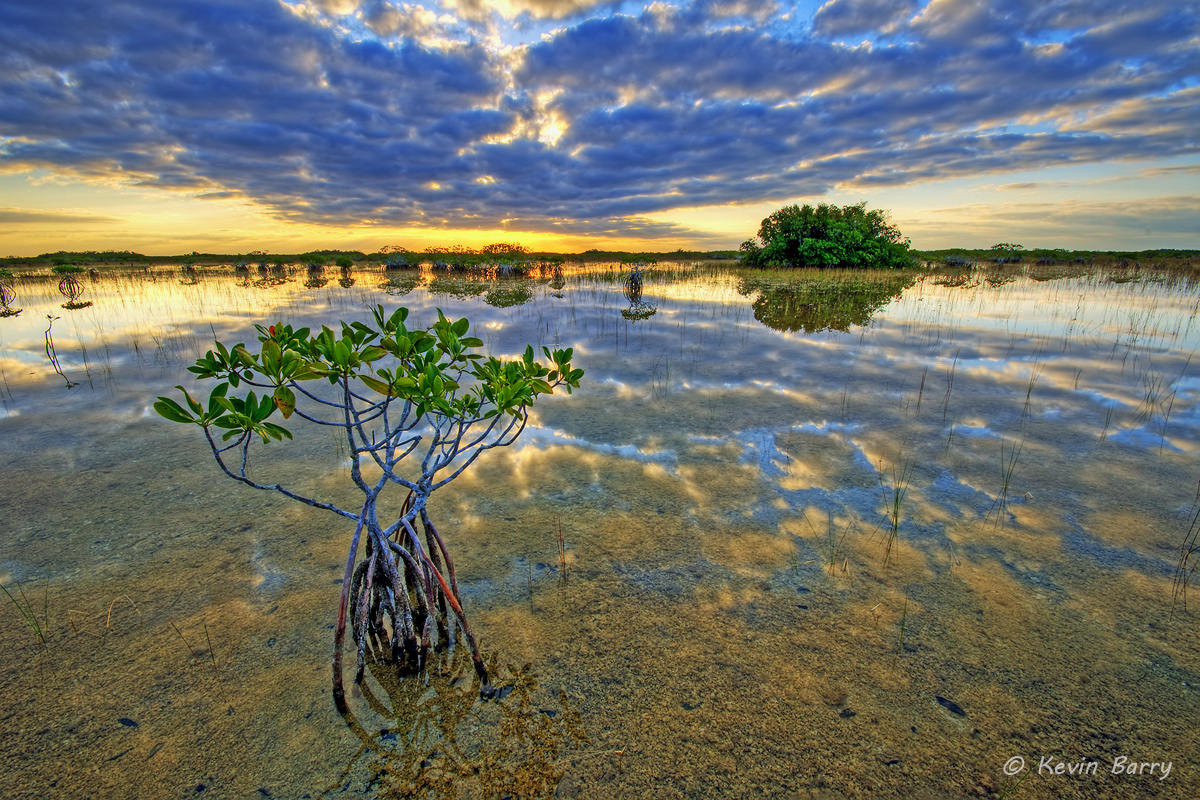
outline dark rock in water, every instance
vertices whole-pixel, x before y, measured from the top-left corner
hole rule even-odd
[[[849,708],[843,708],[839,713],[839,717],[846,719],[854,717],[857,715],[856,712]]]
[[[941,696],[936,696],[936,701],[943,707],[955,715],[962,717],[966,717],[966,712],[955,702]]]
[[[804,586],[797,586],[797,592],[801,594],[805,594],[812,593],[810,589]]]
[[[123,726],[136,728],[139,727],[138,723],[132,719],[126,717],[122,717],[117,720]]]

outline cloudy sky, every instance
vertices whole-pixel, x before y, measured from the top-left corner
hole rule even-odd
[[[0,255],[26,255],[61,249],[134,249],[144,253],[298,251],[312,248],[515,241],[561,251],[616,247],[657,250],[736,248],[774,207],[793,202],[867,203],[888,210],[916,247],[985,246],[1006,240],[1032,246],[1089,248],[1200,247],[1200,4],[1191,0],[833,0],[818,2],[523,0],[416,2],[365,0],[8,0],[0,6]]]

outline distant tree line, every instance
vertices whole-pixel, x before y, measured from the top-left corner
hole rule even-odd
[[[1026,248],[1019,244],[1009,243],[1000,243],[987,248],[951,248],[923,251],[913,251],[913,255],[920,261],[952,267],[964,267],[984,263],[1006,264],[1063,265],[1067,264],[1090,265],[1101,263],[1133,266],[1141,263],[1178,259],[1183,260],[1200,258],[1200,250],[1190,249],[1157,249],[1138,251],[1104,251],[1076,250],[1061,248]]]

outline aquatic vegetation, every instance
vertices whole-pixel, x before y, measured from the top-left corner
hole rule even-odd
[[[190,653],[195,664],[210,667],[219,695],[231,714],[234,706],[225,689],[217,656],[207,624],[203,624],[203,630],[208,649],[208,660],[204,659],[200,651],[193,647],[173,620],[168,619],[169,624]]]
[[[657,313],[657,307],[642,301],[643,283],[643,277],[639,267],[643,262],[639,260],[632,260],[633,268],[628,276],[623,281],[623,292],[630,304],[629,308],[621,311],[622,316],[631,322],[645,320]]]
[[[0,318],[15,316],[20,314],[23,309],[18,309],[12,308],[12,304],[16,301],[16,292],[11,282],[13,277],[12,271],[5,269],[0,269]]]
[[[1184,377],[1192,359],[1189,354],[1180,371],[1173,379],[1169,380],[1161,373],[1148,366],[1142,376],[1143,388],[1143,397],[1134,414],[1134,424],[1150,426],[1155,424],[1159,432],[1160,454],[1165,443],[1165,437],[1178,392],[1178,385]]]
[[[406,307],[389,314],[379,305],[373,311],[374,326],[359,322],[341,324],[341,336],[325,326],[318,335],[280,323],[269,327],[257,325],[259,346],[256,353],[242,343],[229,347],[219,341],[190,368],[200,379],[217,381],[204,405],[180,386],[187,408],[170,398],[159,397],[153,409],[169,421],[200,426],[219,466],[228,477],[259,490],[273,492],[356,523],[347,558],[334,640],[333,691],[338,710],[346,710],[341,663],[346,627],[349,622],[357,656],[356,681],[361,682],[368,659],[393,664],[402,672],[416,670],[443,637],[452,640],[457,629],[467,642],[485,691],[489,690],[488,674],[461,603],[453,559],[426,510],[430,495],[462,474],[482,452],[513,444],[524,428],[536,398],[562,386],[569,393],[578,386],[584,370],[571,367],[572,350],[542,350],[550,366],[538,362],[530,345],[521,358],[505,362],[477,354],[484,342],[469,335],[469,320],[451,321],[439,312],[437,322],[427,328],[408,330]],[[291,431],[269,420],[278,412],[282,417],[340,429],[351,455],[350,479],[364,498],[361,507],[353,511],[262,480],[251,466],[252,445],[291,440]],[[380,520],[380,501],[390,489],[407,493],[397,520]],[[305,384],[325,379],[334,390],[324,393]],[[230,392],[244,385],[265,390],[260,398],[251,387],[242,397]],[[419,456],[419,478],[408,474]],[[359,543],[365,538],[365,553],[358,561]]]
[[[66,384],[66,388],[71,389],[79,384],[71,381],[65,374],[59,361],[51,332],[53,323],[58,317],[47,315],[48,325],[44,335],[45,347],[46,355],[55,373],[62,377]]]
[[[947,371],[946,378],[946,391],[944,396],[942,405],[943,417],[943,425],[948,415],[948,408],[953,389],[955,372],[957,367],[960,351],[956,350],[952,361]],[[950,433],[952,438],[953,432]]]
[[[880,526],[886,526],[884,565],[888,564],[896,544],[900,526],[903,520],[903,505],[915,468],[915,462],[911,459],[892,463],[890,470],[885,470],[881,458],[878,467],[878,478],[885,506],[885,520]],[[890,473],[890,486],[884,483],[884,477]]]
[[[985,518],[985,523],[994,512],[997,516],[997,525],[1002,515],[1009,514],[1009,505],[1012,480],[1017,473],[1020,456],[1025,443],[1025,435],[1014,444],[1008,443],[1005,438],[1001,436],[1000,447],[1000,488],[994,501]]]
[[[90,301],[82,302],[78,299],[86,289],[77,276],[85,271],[83,267],[71,264],[63,264],[52,267],[52,272],[62,276],[58,284],[58,289],[61,294],[69,299],[62,307],[73,310],[93,305]]]
[[[903,653],[905,648],[904,641],[907,629],[909,601],[907,591],[905,594],[903,609],[900,621],[896,650],[897,653]],[[942,698],[938,698],[939,702]]]
[[[826,531],[824,535],[819,534],[808,518],[806,509],[802,516],[813,532],[817,540],[817,547],[822,557],[826,571],[832,576],[839,566],[845,575],[849,570],[849,560],[846,554],[845,543],[848,536],[855,524],[854,520],[847,521],[839,535],[836,528],[833,511],[827,512],[827,518]]]
[[[25,593],[19,581],[14,579],[17,595],[13,594],[7,587],[0,585],[0,587],[20,616],[22,620],[42,646],[47,646],[49,637],[49,583],[47,582],[45,595],[40,620],[37,611]]]
[[[559,572],[560,585],[567,586],[569,573],[566,546],[563,534],[560,520],[556,517],[555,522],[555,535],[557,548]]]

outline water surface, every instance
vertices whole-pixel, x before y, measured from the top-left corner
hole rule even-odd
[[[1172,585],[1200,481],[1200,372],[1196,285],[1156,273],[889,275],[737,272],[673,265],[647,273],[643,295],[632,303],[614,270],[519,282],[359,272],[349,281],[265,281],[226,274],[108,274],[86,281],[88,307],[67,311],[52,281],[17,283],[19,315],[0,320],[2,495],[0,499],[0,580],[40,622],[44,645],[5,596],[0,598],[1,795],[21,797],[328,797],[420,791],[574,797],[790,797],[949,796],[1194,797],[1199,785],[1196,611],[1181,609]],[[514,356],[528,343],[574,347],[584,388],[540,404],[518,445],[488,454],[430,505],[455,551],[468,613],[486,650],[524,676],[508,704],[476,704],[461,663],[414,681],[373,678],[351,700],[354,722],[337,716],[328,691],[331,639],[349,530],[342,519],[223,480],[199,432],[158,419],[150,403],[192,377],[184,368],[217,339],[251,340],[255,321],[314,325],[367,316],[374,303],[410,306],[410,324],[466,314],[491,354]],[[344,446],[320,430],[281,447],[269,477],[324,497],[350,499]],[[498,754],[498,744],[514,718],[526,726],[524,746]],[[1155,774],[1113,774],[1113,764],[1160,763]],[[1011,778],[1003,768],[1019,755],[1028,769]],[[1084,774],[1052,774],[1061,762]]]

